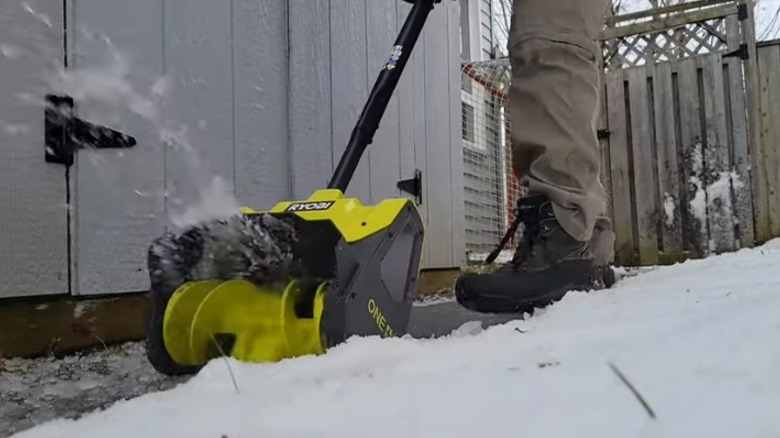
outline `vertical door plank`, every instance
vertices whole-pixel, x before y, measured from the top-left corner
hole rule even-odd
[[[399,122],[398,126],[399,136],[399,162],[401,180],[412,177],[417,166],[415,159],[415,126],[416,122],[415,115],[415,97],[418,92],[415,87],[415,77],[423,62],[420,53],[424,50],[419,42],[411,54],[404,72],[399,81],[398,88]],[[396,25],[394,32],[399,32],[411,9],[412,5],[402,1],[394,2],[396,9]]]
[[[659,191],[661,206],[662,242],[664,257],[670,261],[676,261],[682,259],[682,229],[679,176],[678,150],[677,146],[676,129],[677,123],[674,102],[672,71],[670,63],[661,63],[656,65],[653,77],[653,86],[655,121],[655,138],[657,155]]]
[[[615,235],[616,261],[621,264],[630,265],[636,262],[636,243],[634,239],[634,226],[631,212],[632,208],[628,141],[629,129],[626,116],[627,107],[626,103],[624,71],[619,69],[608,72],[605,79],[607,102],[607,120],[610,131],[609,163],[610,162],[611,197]]]
[[[399,120],[400,140],[400,154],[401,174],[404,179],[413,177],[415,169],[420,169],[422,173],[423,191],[423,204],[418,209],[427,231],[427,180],[426,163],[424,150],[425,144],[425,120],[424,103],[425,95],[424,80],[425,68],[423,39],[421,37],[413,50],[405,71],[399,82],[400,114]],[[397,27],[396,32],[400,31],[413,5],[400,1],[396,3],[397,9]],[[425,235],[422,256],[422,267],[428,267],[428,249],[435,244]]]
[[[732,169],[734,173],[732,183],[734,195],[734,204],[736,212],[734,216],[737,227],[737,237],[740,247],[750,247],[754,245],[755,237],[753,214],[753,200],[751,187],[750,158],[748,141],[746,95],[742,65],[743,61],[739,58],[731,57],[726,61],[728,78],[727,88],[729,97],[726,104],[730,122],[731,145],[733,156]],[[737,50],[741,42],[739,23],[737,15],[732,15],[726,18],[727,26],[727,36],[729,50]]]
[[[389,101],[371,145],[368,146],[371,152],[368,162],[370,167],[371,183],[371,189],[370,200],[375,203],[387,198],[400,196],[401,192],[397,187],[397,182],[402,178],[400,166],[400,133],[399,128],[400,118],[399,109],[400,81]],[[384,64],[387,60],[391,52],[393,43],[397,34],[397,1],[390,2],[383,0],[365,0],[367,4],[367,27],[370,31],[366,33],[368,54],[367,67],[366,89],[371,90]]]
[[[761,160],[765,172],[766,180],[761,183],[766,187],[769,232],[769,236],[774,237],[780,236],[780,127],[777,121],[777,114],[780,114],[780,87],[780,44],[760,48],[758,62],[761,80],[760,87],[762,108],[761,115],[763,160]]]
[[[117,83],[114,87],[89,87],[93,97],[76,101],[79,116],[135,136],[138,145],[128,150],[81,150],[77,153],[75,166],[71,168],[73,221],[74,295],[98,295],[148,290],[149,284],[146,269],[146,254],[152,240],[163,232],[170,216],[166,210],[165,149],[163,141],[178,131],[180,120],[168,112],[167,103],[180,95],[172,92],[177,78],[172,71],[168,81],[161,81],[165,74],[163,46],[163,8],[161,0],[80,0],[74,3],[68,35],[73,54],[68,67],[74,75],[95,74]]]
[[[330,20],[331,24],[331,76],[332,98],[331,106],[332,120],[333,166],[337,165],[345,149],[368,96],[367,45],[367,36],[366,17],[367,5],[366,1],[342,0],[331,0]],[[371,188],[372,184],[370,163],[373,150],[369,145],[363,155],[346,192],[347,196],[355,197],[366,204],[371,203]]]
[[[182,215],[195,204],[224,191],[223,195],[233,196],[235,169],[233,128],[233,106],[231,6],[229,2],[215,2],[211,0],[165,0],[163,4],[164,60],[166,73],[170,79],[170,89],[165,101],[165,114],[168,133],[165,164],[167,192],[166,203],[169,213],[175,216]]]
[[[704,176],[704,165],[702,135],[701,114],[702,109],[700,103],[697,59],[689,58],[678,62],[678,83],[680,106],[680,132],[682,156],[684,160],[683,170],[686,187],[685,194],[687,207],[683,225],[684,236],[687,247],[694,258],[706,255],[708,251],[707,203]]]
[[[452,233],[451,164],[449,159],[450,137],[450,112],[441,105],[448,103],[450,94],[448,75],[448,55],[447,12],[446,7],[437,7],[432,10],[426,23],[426,29],[418,43],[425,46],[425,100],[426,126],[425,153],[427,157],[427,168],[423,171],[428,173],[427,183],[428,225],[427,236],[433,245],[428,255],[430,264],[436,267],[449,267],[452,253]]]
[[[332,139],[331,135],[332,123],[331,89],[330,12],[329,0],[288,0],[289,52],[289,112],[291,192],[294,199],[306,199],[316,190],[326,187],[333,170]]]
[[[426,35],[431,32],[429,23],[424,29],[415,47],[413,54],[412,67],[414,96],[413,94],[414,145],[415,167],[421,170],[422,174],[423,196],[423,207],[421,211],[426,229],[423,253],[423,265],[427,268],[434,267],[437,259],[432,255],[439,251],[438,243],[429,231],[435,225],[434,216],[432,209],[431,196],[434,192],[429,188],[432,180],[431,175],[428,171],[428,156],[426,152],[428,132],[430,123],[426,106],[427,98],[427,78],[428,72]]]
[[[647,83],[647,68],[635,68],[627,72],[629,86],[632,148],[633,156],[633,167],[634,191],[640,262],[644,265],[658,264],[658,209],[656,203],[656,183],[653,173],[653,164],[654,160],[651,125],[652,116],[649,112],[649,107]]]
[[[0,298],[4,298],[67,293],[69,289],[68,252],[68,217],[66,168],[62,165],[44,162],[45,137],[43,101],[46,93],[51,92],[51,84],[46,83],[47,75],[56,75],[63,66],[63,3],[46,0],[33,0],[28,2],[12,1],[0,1],[0,133],[0,254]],[[31,13],[25,5],[39,14]]]
[[[290,184],[287,86],[289,74],[288,61],[288,22],[286,2],[258,2],[254,0],[232,0],[233,69],[234,83],[233,95],[235,142],[235,185],[236,197],[242,204],[261,209],[268,209],[278,202],[291,196]]]
[[[761,89],[764,83],[760,77],[759,65],[762,59],[762,52],[770,51],[778,49],[776,45],[760,48],[756,47],[755,16],[755,0],[739,0],[739,4],[746,7],[747,19],[740,21],[742,40],[746,45],[748,57],[743,63],[745,79],[745,93],[747,112],[747,129],[751,160],[750,164],[753,193],[754,209],[754,230],[756,242],[764,242],[772,237],[769,219],[769,199],[765,164],[766,158],[765,144],[762,137],[762,123],[764,107],[761,101],[763,96]]]
[[[723,61],[720,54],[710,54],[703,61],[703,76],[706,138],[705,157],[708,218],[713,251],[720,253],[730,251],[734,248],[735,235],[732,217],[731,178],[725,105],[723,74]]]

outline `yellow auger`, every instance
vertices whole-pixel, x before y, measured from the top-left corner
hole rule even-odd
[[[150,309],[147,319],[147,356],[157,371],[171,375],[197,372],[209,360],[224,355],[246,362],[270,362],[323,352],[353,336],[401,336],[406,333],[419,270],[424,227],[415,203],[421,202],[421,174],[417,171],[413,179],[398,182],[399,188],[414,195],[416,200],[405,197],[384,200],[370,207],[344,195],[360,159],[372,138],[427,18],[437,0],[403,0],[414,4],[376,81],[344,153],[327,188],[315,192],[306,200],[281,202],[265,213],[244,208],[241,214],[194,226],[180,232],[169,232],[155,240],[149,249]]]
[[[283,358],[311,354],[318,354],[324,351],[319,335],[319,325],[322,312],[322,298],[325,288],[325,282],[317,289],[314,299],[314,312],[311,318],[299,318],[294,307],[301,297],[301,288],[297,281],[291,281],[279,297],[277,292],[259,289],[251,282],[244,280],[234,280],[223,282],[206,280],[187,283],[174,293],[170,300],[164,316],[163,327],[163,338],[172,359],[178,363],[186,365],[199,365],[222,353],[220,341],[216,337],[227,333],[235,335],[231,352],[237,360],[257,362],[275,361]]]

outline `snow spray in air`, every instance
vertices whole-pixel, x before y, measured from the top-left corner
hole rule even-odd
[[[108,204],[105,209],[133,209],[138,204],[147,206],[156,197],[163,196],[168,221],[175,226],[185,226],[192,223],[238,213],[239,205],[227,180],[210,169],[203,152],[209,145],[204,132],[210,127],[201,119],[188,120],[184,104],[176,104],[177,92],[183,84],[173,71],[166,76],[160,71],[149,71],[148,63],[137,62],[131,54],[121,50],[108,37],[79,28],[73,31],[67,65],[63,65],[61,52],[55,55],[51,44],[31,37],[25,47],[2,45],[2,53],[7,59],[22,58],[28,53],[54,60],[48,64],[37,86],[16,94],[21,104],[42,107],[45,103],[43,97],[47,92],[73,97],[78,117],[93,123],[110,127],[135,137],[139,143],[131,150],[113,150],[109,153],[82,150],[76,155],[77,169],[70,177],[72,183],[87,179],[92,186],[96,181],[103,182],[97,186]],[[32,127],[0,122],[4,131],[21,132]],[[149,198],[149,202],[127,203],[128,192],[134,197]],[[37,17],[38,13],[26,3],[20,3],[19,7]],[[157,148],[159,153],[139,153],[142,148]],[[136,217],[136,212],[131,210],[126,213]],[[42,26],[46,24],[45,17],[41,17]]]

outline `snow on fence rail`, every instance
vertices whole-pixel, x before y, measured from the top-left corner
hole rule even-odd
[[[601,38],[603,53],[602,98],[599,130],[602,154],[602,180],[609,194],[609,212],[615,225],[617,262],[624,265],[646,265],[671,262],[749,247],[780,235],[780,196],[778,192],[780,124],[770,123],[774,102],[780,100],[780,45],[763,44],[756,53],[752,8],[745,0],[703,0],[609,18]],[[510,124],[506,95],[510,81],[510,67],[507,59],[463,63],[463,108],[464,181],[467,249],[478,256],[493,250],[512,219],[513,208],[522,191],[511,170]]]

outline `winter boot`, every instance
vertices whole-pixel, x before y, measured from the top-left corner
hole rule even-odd
[[[515,219],[523,225],[523,237],[511,261],[494,273],[467,273],[458,279],[455,286],[456,299],[464,308],[485,313],[532,313],[533,309],[543,307],[561,299],[568,292],[574,290],[589,291],[609,287],[614,280],[610,266],[597,266],[590,248],[590,243],[578,241],[565,232],[555,217],[552,204],[545,196],[536,195],[520,199]]]

